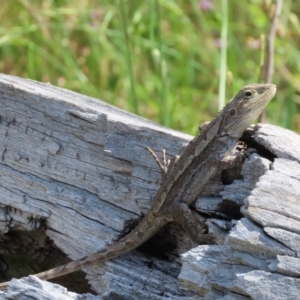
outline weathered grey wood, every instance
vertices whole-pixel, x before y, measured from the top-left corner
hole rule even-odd
[[[300,265],[299,258],[288,256],[283,256],[277,255],[277,260],[273,262],[273,263],[269,265],[269,269],[274,272],[276,272],[293,277],[299,277],[300,275]]]
[[[274,126],[268,124],[258,125],[254,135],[254,140],[265,147],[271,152],[275,154],[278,158],[285,158],[291,160],[295,160],[300,162],[299,136],[299,135],[289,130],[282,128],[278,127],[274,128]]]
[[[244,163],[242,171],[243,179],[226,186],[221,194],[224,200],[244,204],[241,210],[245,217],[238,221],[233,223],[232,229],[227,231],[227,239],[224,239],[224,245],[212,246],[200,246],[183,255],[183,267],[179,277],[183,285],[192,287],[196,285],[204,299],[234,299],[233,294],[251,299],[299,299],[300,287],[299,271],[300,267],[299,255],[300,201],[300,176],[299,153],[300,139],[299,135],[284,129],[264,124],[252,128],[252,138],[271,152],[264,159],[255,153],[249,156]],[[269,159],[273,157],[271,153],[277,156],[273,162]],[[219,292],[212,296],[212,290]]]
[[[50,85],[1,74],[0,79],[0,146],[1,159],[0,168],[0,229],[3,234],[15,229],[32,230],[38,228],[41,223],[45,222],[47,227],[46,234],[65,253],[72,259],[77,259],[103,248],[106,244],[113,243],[125,227],[125,221],[139,218],[146,213],[160,184],[161,174],[154,160],[146,149],[147,145],[160,154],[164,148],[170,156],[177,154],[184,145],[188,143],[191,137],[163,127],[94,99],[54,87]],[[95,266],[85,271],[94,291],[111,298],[110,294],[120,294],[126,298],[137,299],[161,299],[161,295],[169,295],[173,297],[184,297],[190,293],[182,291],[178,288],[177,276],[180,270],[180,260],[164,261],[134,253],[130,254],[101,266]]]
[[[262,229],[254,224],[249,219],[243,218],[234,226],[229,235],[228,244],[234,249],[236,249],[257,255],[258,256],[267,257],[265,258],[271,257],[277,254],[286,255],[295,255],[295,253],[288,248],[284,246],[280,243],[266,235]]]
[[[34,276],[30,276],[18,280],[14,279],[11,281],[10,288],[5,294],[0,295],[0,299],[19,299],[42,300],[56,299],[63,300],[101,300],[100,296],[89,294],[78,295],[78,294],[69,291],[65,288],[59,285],[50,283],[51,282],[43,281]]]
[[[0,74],[0,155],[0,233],[7,233],[16,229],[30,231],[46,223],[46,235],[73,260],[96,251],[115,240],[124,229],[128,220],[137,219],[146,213],[160,183],[160,171],[146,149],[147,145],[160,154],[163,148],[172,156],[177,154],[192,137],[168,129],[99,101],[45,84]],[[167,232],[163,237],[171,240],[174,233],[177,240],[173,247],[160,251],[166,258],[134,251],[103,265],[96,265],[85,270],[92,289],[104,299],[193,299],[262,299],[296,299],[299,292],[299,264],[298,260],[300,227],[299,212],[300,162],[300,140],[298,134],[266,124],[252,127],[244,138],[259,152],[249,154],[242,166],[242,178],[224,186],[221,181],[221,172],[210,182],[195,205],[197,210],[208,214],[207,227],[215,234],[218,245],[202,245],[182,255],[181,261],[176,253],[184,247],[185,240],[177,236],[177,229],[171,228],[171,235]],[[31,296],[36,299],[51,299],[52,283],[41,284],[34,278],[13,280],[6,292],[0,292],[0,299],[9,299],[13,292],[25,296],[29,285],[34,286]],[[267,149],[261,157],[261,145]],[[240,208],[244,216],[235,214]],[[151,244],[156,246],[157,239]],[[45,292],[44,298],[38,297]]]

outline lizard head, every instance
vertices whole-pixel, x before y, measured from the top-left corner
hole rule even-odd
[[[276,93],[276,85],[272,84],[251,84],[242,88],[234,98],[224,108],[221,113],[225,115],[221,126],[222,130],[221,135],[228,135],[235,138],[240,138],[245,130],[256,120],[263,111],[267,105]]]

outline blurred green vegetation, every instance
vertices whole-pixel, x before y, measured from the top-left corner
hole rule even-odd
[[[218,111],[218,96],[220,77],[222,16],[221,0],[128,0],[104,0],[100,1],[92,0],[1,0],[0,47],[0,72],[46,82],[97,98],[165,125],[195,135],[199,124],[213,118]],[[274,3],[270,0],[254,0],[250,1],[228,0],[228,17],[226,91],[227,102],[244,84],[257,82],[260,69],[261,47],[261,35],[268,34]],[[277,96],[268,106],[267,115],[270,122],[300,132],[300,83],[300,61],[299,57],[300,37],[300,1],[285,0],[277,32],[275,51],[275,69],[273,82],[278,86]]]

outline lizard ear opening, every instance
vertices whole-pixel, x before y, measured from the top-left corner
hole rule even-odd
[[[236,110],[235,109],[231,109],[230,113],[232,116],[236,114]]]

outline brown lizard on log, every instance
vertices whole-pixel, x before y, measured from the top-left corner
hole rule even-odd
[[[243,133],[262,112],[276,92],[276,86],[272,84],[252,84],[243,87],[233,99],[219,113],[214,120],[204,127],[200,135],[196,136],[186,147],[180,157],[170,164],[166,162],[161,164],[155,154],[149,149],[162,170],[163,176],[162,184],[155,197],[151,207],[142,221],[128,234],[115,243],[87,256],[41,273],[35,274],[39,279],[47,280],[80,270],[97,262],[106,262],[138,247],[150,238],[161,228],[169,222],[182,222],[193,237],[197,235],[189,207],[195,201],[211,178],[215,175],[218,170],[228,168],[228,164],[239,139]],[[0,283],[0,290],[7,288],[7,282]]]

